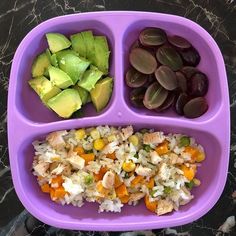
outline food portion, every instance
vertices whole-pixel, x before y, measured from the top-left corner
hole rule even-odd
[[[113,80],[111,77],[107,76],[109,71],[109,61],[110,51],[106,36],[94,36],[92,31],[84,31],[70,36],[70,41],[65,35],[58,33],[47,33],[46,38],[48,43],[49,49],[37,56],[34,60],[32,66],[32,79],[27,82],[38,95],[41,100],[47,107],[55,112],[59,116],[63,118],[75,117],[82,107],[91,102],[92,102],[97,112],[102,111],[108,104],[112,94],[113,84]],[[105,94],[101,99],[101,92]],[[109,86],[105,85],[107,84],[107,79],[109,82]]]
[[[178,115],[183,115],[188,118],[197,118],[204,114],[208,109],[208,104],[205,97],[208,91],[208,87],[209,83],[206,75],[196,68],[200,62],[201,58],[197,50],[193,47],[189,41],[177,35],[172,36],[168,36],[165,31],[159,28],[146,28],[140,32],[139,39],[135,41],[130,50],[129,56],[129,60],[131,67],[126,71],[125,79],[127,86],[131,88],[131,90],[129,98],[132,105],[138,108],[145,108],[157,112],[162,112],[172,107]]]
[[[99,203],[99,212],[107,211],[110,212],[121,212],[121,208],[126,204],[135,205],[143,201],[148,210],[158,215],[162,215],[179,209],[180,206],[189,203],[194,197],[191,192],[192,188],[200,185],[200,181],[197,177],[197,171],[205,157],[205,153],[203,148],[200,144],[196,143],[195,139],[182,134],[165,134],[160,131],[156,131],[152,129],[142,129],[135,132],[132,126],[123,127],[99,126],[98,127],[82,128],[75,130],[65,131],[56,131],[47,135],[45,140],[37,141],[33,142],[35,153],[32,168],[42,192],[48,194],[51,200],[63,205],[68,204],[81,207],[85,201]]]

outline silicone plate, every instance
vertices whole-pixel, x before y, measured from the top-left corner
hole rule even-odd
[[[13,60],[10,78],[8,105],[8,136],[11,167],[14,185],[18,196],[27,210],[43,222],[61,228],[87,230],[110,231],[137,230],[170,227],[184,224],[194,221],[210,210],[219,198],[225,185],[229,159],[230,128],[229,115],[229,102],[226,73],[222,56],[217,45],[208,33],[194,22],[178,16],[141,12],[96,12],[70,15],[53,18],[35,27],[23,40],[17,50]],[[163,216],[158,216],[148,211],[142,203],[135,207],[125,206],[120,214],[108,213],[97,213],[98,205],[94,203],[87,203],[81,208],[70,206],[61,206],[51,201],[48,196],[40,191],[36,179],[31,172],[31,168],[34,152],[31,144],[33,140],[44,137],[51,131],[106,124],[118,126],[132,124],[136,128],[150,127],[167,132],[180,132],[195,137],[197,141],[203,145],[206,151],[207,157],[198,173],[202,183],[200,187],[196,188],[193,193],[196,197],[188,205],[181,207],[179,211]],[[128,91],[124,82],[124,74],[129,66],[127,58],[130,45],[137,37],[140,31],[146,27],[161,27],[169,34],[177,34],[188,39],[199,52],[202,58],[199,68],[208,75],[210,87],[207,96],[209,110],[203,116],[192,120],[180,117],[173,113],[169,112],[158,115],[150,111],[132,109],[127,98]],[[47,47],[46,40],[44,36],[46,32],[60,32],[68,35],[91,28],[96,34],[102,34],[108,37],[112,54],[110,75],[114,77],[114,88],[112,98],[107,108],[102,113],[96,113],[92,107],[86,108],[85,117],[79,119],[61,120],[55,114],[44,107],[36,95],[29,87],[27,82],[31,77],[31,66],[33,58]]]

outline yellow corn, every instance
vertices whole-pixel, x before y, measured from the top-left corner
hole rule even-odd
[[[131,161],[127,161],[123,163],[122,167],[124,171],[129,172],[133,171],[134,170],[136,166],[135,163],[134,163]]]
[[[78,141],[84,138],[86,134],[84,129],[77,129],[79,130],[75,131],[75,137],[77,141]]]
[[[108,142],[112,142],[116,140],[116,136],[114,134],[107,137]]]
[[[55,156],[50,159],[53,161],[60,161],[61,159],[61,157],[59,156]]]
[[[99,138],[100,139],[96,139],[93,144],[94,148],[99,151],[100,151],[104,148],[105,144],[104,140]]]
[[[205,153],[204,152],[200,152],[200,150],[196,156],[196,162],[201,162],[205,160]]]
[[[128,138],[129,142],[131,142],[134,146],[138,146],[139,142],[139,140],[137,136],[136,135],[132,135]]]
[[[100,138],[100,134],[98,130],[94,129],[90,132],[91,137],[95,140]]]

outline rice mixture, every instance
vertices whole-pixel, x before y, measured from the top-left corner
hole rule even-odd
[[[185,205],[193,199],[191,192],[192,187],[200,185],[200,181],[195,176],[199,165],[205,158],[203,147],[197,144],[194,139],[180,134],[170,134],[166,135],[162,132],[144,129],[135,133],[132,126],[120,128],[105,126],[95,127],[68,131],[57,131],[49,134],[44,141],[34,141],[33,145],[35,149],[35,155],[33,163],[33,174],[36,176],[42,191],[49,194],[52,200],[62,204],[72,204],[79,207],[83,206],[84,200],[99,203],[99,212],[107,211],[114,212],[120,212],[124,204],[135,205],[143,199],[148,210],[154,212],[158,215],[162,215],[178,209],[180,205]]]

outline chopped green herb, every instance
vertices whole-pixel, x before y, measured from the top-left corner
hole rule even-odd
[[[172,190],[171,187],[165,187],[164,190],[165,195],[166,194],[170,194]]]
[[[154,194],[158,191],[156,190],[152,190],[150,193],[151,197],[154,197]]]
[[[128,172],[126,172],[124,178],[126,179],[130,177]]]
[[[85,150],[85,154],[93,153],[93,149],[89,149],[91,150]]]
[[[88,185],[92,184],[93,182],[93,176],[92,175],[89,175],[85,176],[85,184]]]
[[[183,147],[191,145],[190,144],[190,138],[186,136],[182,136],[180,139],[179,143],[179,147]]]
[[[134,157],[137,158],[139,157],[137,152],[136,154],[135,152]]]
[[[151,145],[144,145],[143,149],[147,152],[149,152],[153,149],[149,146]]]
[[[189,183],[185,183],[185,186],[189,189],[191,190],[194,186],[194,181],[192,179]]]

